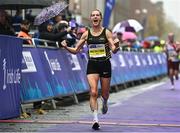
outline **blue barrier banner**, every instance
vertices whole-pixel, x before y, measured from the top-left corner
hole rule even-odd
[[[0,80],[0,119],[6,119],[10,118],[17,117],[20,115],[20,87],[21,73],[21,69],[22,49],[22,45],[23,41],[20,39],[14,37],[6,36],[0,36],[0,75],[1,73]]]
[[[103,26],[107,28],[108,28],[109,23],[112,10],[113,10],[115,4],[115,0],[106,0],[105,8],[104,15],[103,19],[104,17],[103,22]]]
[[[64,60],[67,60],[67,57],[64,57],[64,53],[62,51],[58,50],[48,49],[46,48],[42,49],[44,48],[40,49],[39,50],[40,57],[44,67],[45,75],[47,79],[47,83],[51,88],[52,93],[54,97],[61,96],[70,95],[74,93],[74,91],[70,82],[72,79],[71,74],[70,76],[68,69],[69,71],[69,64]]]
[[[158,59],[161,65],[160,69],[160,71],[161,69],[160,74],[166,74],[167,72],[167,58],[165,53],[163,54],[159,53],[158,55]]]
[[[140,71],[139,71],[142,75],[142,77],[143,79],[148,78],[148,74],[149,76],[152,71],[148,71],[151,70],[151,68],[150,70],[151,66],[152,64],[153,66],[151,58],[148,58],[151,60],[148,60],[147,55],[149,56],[149,54],[143,53],[142,52],[139,56],[140,59],[142,64]]]
[[[138,52],[133,52],[133,59],[135,63],[134,62],[134,67],[135,67],[133,71],[135,74],[134,80],[138,80],[143,78],[144,75],[143,74],[141,71],[142,71],[142,62],[140,58],[140,54],[142,53]]]
[[[52,93],[50,85],[47,82],[47,80],[44,69],[45,66],[42,63],[39,53],[39,49],[33,48],[23,48],[23,53],[22,51],[23,56],[22,63],[22,74],[21,93],[21,99],[23,103],[26,102],[39,101],[37,100],[45,99],[51,97],[53,97],[53,93]]]
[[[61,49],[61,50],[40,49],[42,50],[39,50],[44,66],[45,69],[46,67],[46,76],[48,79],[48,83],[52,86],[52,90],[55,89],[54,93],[54,97],[55,96],[61,95],[60,96],[66,95],[70,95],[74,93],[79,93],[87,91],[87,83],[84,65],[85,63],[81,63],[82,61],[81,57],[77,54],[78,55],[71,54],[65,50]],[[57,70],[56,66],[60,66],[59,67]],[[54,64],[59,64],[57,65],[52,65]],[[56,83],[57,81],[58,83],[58,84]],[[55,61],[56,63],[53,62]]]
[[[86,60],[83,54],[75,55],[69,53],[65,50],[41,48],[24,48],[23,52],[24,62],[22,66],[24,66],[22,72],[22,76],[23,78],[21,95],[23,102],[29,102],[47,99],[60,96],[64,96],[71,95],[74,93],[79,93],[88,91],[89,88],[88,85],[85,72],[86,70],[87,58]]]
[[[88,59],[86,53],[83,52],[76,55],[70,53],[65,50],[61,49],[34,48],[24,48],[23,52],[22,71],[22,75],[21,94],[22,102],[31,102],[35,101],[48,99],[60,96],[64,96],[71,95],[75,93],[77,94],[89,91],[89,87],[86,76],[86,71]],[[166,72],[166,62],[164,54],[160,53],[159,54],[155,53],[126,52],[119,51],[117,54],[113,54],[111,59],[112,69],[112,76],[111,85],[115,85],[120,84],[127,82],[146,78],[162,74]],[[100,84],[98,84],[98,88],[100,88]]]
[[[136,63],[134,57],[134,52],[126,52],[125,57],[126,61],[127,59],[128,68],[127,75],[129,75],[127,80],[130,81],[136,80],[138,77],[136,72],[137,68]]]
[[[80,93],[89,91],[89,86],[87,80],[86,74],[87,62],[87,57],[85,53],[81,53],[76,55],[72,54],[71,54],[66,51],[66,54],[64,54],[67,58],[68,56],[68,60],[67,60],[71,67],[70,68],[69,72],[71,72],[70,75],[72,75],[73,79],[71,82],[72,85],[74,90],[75,90],[75,93]]]
[[[121,51],[114,55],[112,55],[111,63],[112,65],[112,76],[111,85],[122,84],[122,83],[136,80],[143,79],[150,77],[156,76],[167,73],[166,60],[166,56],[162,53],[152,53],[130,52],[125,52]]]
[[[112,63],[112,77],[111,84],[113,85],[120,84],[125,82],[126,73],[125,69],[126,71],[127,64],[124,57],[124,52],[120,52],[120,51],[115,54],[112,54],[111,65]]]

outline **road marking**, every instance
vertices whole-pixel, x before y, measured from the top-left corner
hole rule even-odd
[[[0,120],[0,123],[20,123],[29,124],[27,123],[36,124],[91,124],[94,122],[90,121],[66,121],[50,120]],[[169,123],[165,124],[158,123],[160,124],[154,123],[131,123],[130,121],[128,122],[109,122],[103,121],[99,123],[102,125],[107,125],[122,126],[150,126],[165,127],[175,127],[180,128],[180,124],[173,124]]]

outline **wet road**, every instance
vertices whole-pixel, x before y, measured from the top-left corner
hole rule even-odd
[[[56,123],[64,121],[71,122],[79,120],[88,116],[88,118],[91,122],[91,114],[88,100],[84,101],[82,101],[78,104],[74,104],[67,106],[57,106],[57,109],[53,110],[48,110],[48,113],[44,115],[39,115],[35,113],[32,109],[32,105],[24,105],[27,109],[27,111],[32,113],[32,114],[31,118],[25,119],[28,120],[43,121],[47,120],[53,123],[49,124],[45,124],[40,122],[30,123],[0,123],[0,131],[3,132],[27,132],[42,131],[47,129],[51,129],[51,127],[56,126]],[[142,93],[148,92],[156,87],[164,84],[169,81],[165,78],[159,81],[155,81],[141,85],[133,87],[128,88],[120,91],[118,92],[112,93],[111,92],[109,101],[110,109],[112,106],[112,108],[120,105],[124,102]],[[87,128],[88,127],[90,125],[86,124]],[[47,103],[45,107],[48,107]],[[109,123],[113,125],[110,126],[114,126],[112,123]],[[71,124],[67,124],[70,125],[71,127]],[[88,120],[84,121],[85,122]]]

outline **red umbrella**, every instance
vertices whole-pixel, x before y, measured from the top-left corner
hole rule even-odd
[[[136,40],[137,38],[136,34],[132,32],[123,32],[122,37],[123,42],[124,41],[127,40]]]

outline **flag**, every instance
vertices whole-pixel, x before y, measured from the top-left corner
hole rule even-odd
[[[104,13],[103,26],[108,28],[109,23],[112,10],[113,10],[115,4],[115,0],[106,0],[105,10]]]

